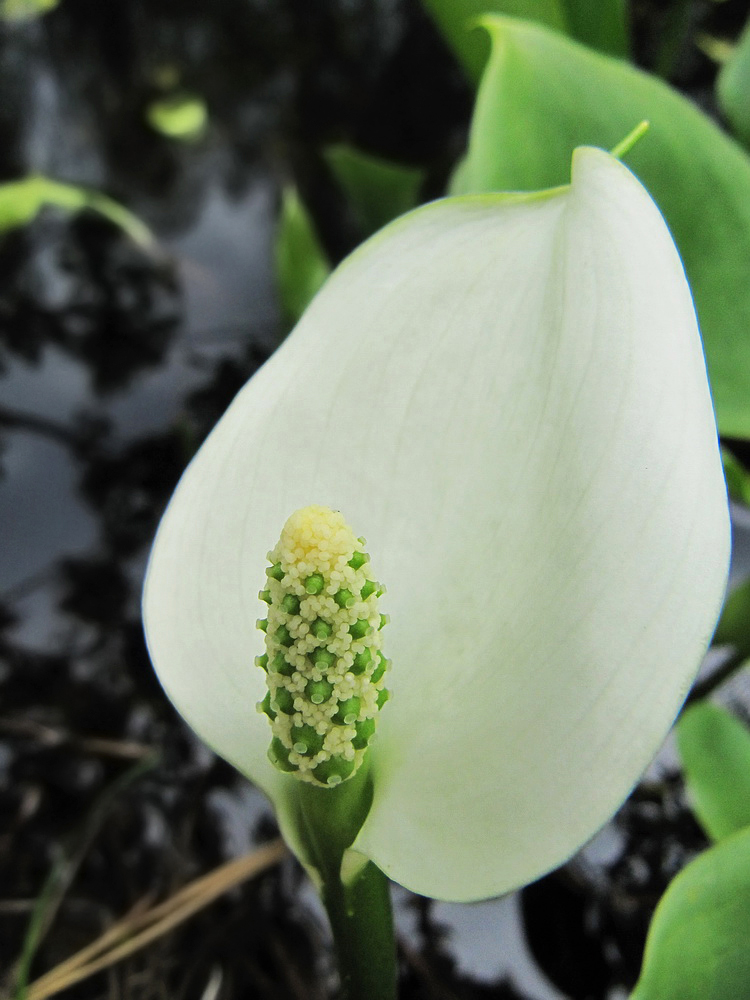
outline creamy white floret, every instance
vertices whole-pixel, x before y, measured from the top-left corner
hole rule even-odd
[[[381,651],[381,628],[387,619],[379,612],[378,599],[383,590],[370,576],[369,559],[362,549],[364,539],[356,537],[340,513],[321,506],[310,506],[294,512],[285,523],[278,545],[267,555],[271,564],[265,591],[259,596],[268,603],[268,620],[260,623],[266,633],[266,654],[261,663],[267,671],[269,695],[258,707],[270,717],[273,736],[269,757],[281,769],[315,784],[331,786],[353,775],[361,763],[374,730],[374,720],[388,695],[384,686],[387,663]]]

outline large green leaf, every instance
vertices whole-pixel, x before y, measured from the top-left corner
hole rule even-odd
[[[391,162],[356,149],[342,142],[324,149],[324,156],[336,178],[347,197],[364,236],[369,236],[395,218],[416,206],[421,185],[424,179],[424,173],[421,169]]]
[[[564,183],[571,150],[582,143],[611,148],[643,118],[652,122],[650,131],[627,158],[658,204],[676,240],[695,296],[720,429],[725,435],[750,437],[750,158],[706,116],[667,85],[622,62],[603,56],[540,26],[505,18],[486,18],[493,44],[492,56],[478,94],[468,154],[453,183],[455,193],[497,190],[528,190]]]
[[[722,68],[717,79],[717,97],[722,110],[736,135],[741,139],[744,144],[750,146],[750,19],[741,36],[738,44]]]
[[[567,15],[568,33],[579,41],[602,52],[619,57],[627,57],[629,49],[627,0],[561,0],[561,6]]]
[[[720,706],[706,702],[693,705],[682,714],[677,727],[677,739],[694,811],[702,826],[713,840],[721,840],[750,824],[750,729]]]
[[[432,16],[444,37],[471,79],[479,81],[490,53],[490,44],[484,32],[477,29],[477,21],[485,15],[494,14],[527,19],[571,35],[585,44],[614,56],[626,57],[629,51],[627,8],[626,0],[423,0],[423,4]]]
[[[648,935],[642,971],[630,1000],[748,1000],[750,996],[750,835],[750,829],[745,829],[700,855],[683,870],[671,884],[657,907]]]
[[[476,26],[477,19],[489,13],[494,13],[535,20],[561,32],[567,31],[567,17],[563,5],[564,0],[423,0],[423,4],[433,18],[448,44],[464,67],[470,78],[476,81],[480,79],[490,53],[490,43],[485,32]]]

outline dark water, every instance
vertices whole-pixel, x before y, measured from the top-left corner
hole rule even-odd
[[[138,608],[142,571],[158,518],[185,464],[239,388],[284,336],[273,285],[271,251],[280,184],[294,176],[308,197],[330,255],[337,260],[360,238],[320,157],[320,145],[342,138],[427,170],[426,196],[437,193],[464,141],[471,94],[416,4],[402,0],[226,0],[212,4],[171,0],[64,0],[42,20],[2,28],[0,43],[0,177],[8,180],[32,171],[105,190],[143,218],[158,236],[158,252],[145,253],[104,220],[87,213],[72,217],[53,209],[0,241],[0,523],[4,524],[0,573],[0,967],[7,975],[21,954],[33,906],[52,870],[68,879],[30,969],[32,979],[83,946],[145,896],[164,896],[192,877],[274,835],[273,823],[262,797],[192,738],[161,695],[144,650]],[[511,898],[465,907],[429,903],[398,890],[394,899],[402,938],[402,997],[611,998],[621,996],[637,975],[649,914],[672,875],[704,842],[686,808],[674,761],[667,756],[607,830],[569,866]],[[70,997],[325,997],[331,980],[320,907],[292,861],[244,886],[141,954],[71,989]],[[145,124],[146,107],[172,87],[199,94],[209,106],[209,131],[190,146],[164,139]],[[636,28],[646,52],[664,6],[640,4]],[[680,70],[700,88],[709,70],[691,55]],[[729,0],[723,15],[736,31],[740,6]]]

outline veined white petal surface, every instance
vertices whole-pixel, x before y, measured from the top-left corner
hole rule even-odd
[[[723,593],[729,541],[725,492],[698,329],[679,258],[657,209],[629,171],[602,151],[585,148],[575,152],[572,186],[540,196],[484,196],[435,202],[399,220],[360,248],[335,272],[284,345],[244,388],[187,470],[162,522],[149,567],[144,606],[149,647],[160,679],[174,704],[204,740],[267,791],[285,819],[297,784],[265,760],[271,727],[253,708],[264,693],[263,674],[252,663],[263,642],[255,627],[267,552],[291,511],[314,502],[338,509],[367,541],[375,575],[389,588],[382,607],[392,617],[384,639],[393,696],[382,712],[372,750],[373,806],[354,846],[400,883],[427,895],[456,900],[478,899],[516,888],[561,863],[608,819],[652,757],[680,706],[710,637]]]

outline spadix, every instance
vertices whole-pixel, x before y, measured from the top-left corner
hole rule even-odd
[[[377,608],[382,589],[370,576],[368,555],[361,550],[365,539],[356,536],[339,512],[315,505],[294,512],[285,523],[278,546],[269,553],[268,586],[258,597],[268,605],[268,617],[258,622],[266,637],[266,652],[255,662],[267,672],[268,693],[258,707],[270,720],[274,734],[268,757],[279,770],[321,787],[333,787],[353,776],[362,763],[376,725],[376,718],[389,696],[384,681],[388,663],[381,649],[381,630],[386,621]]]

